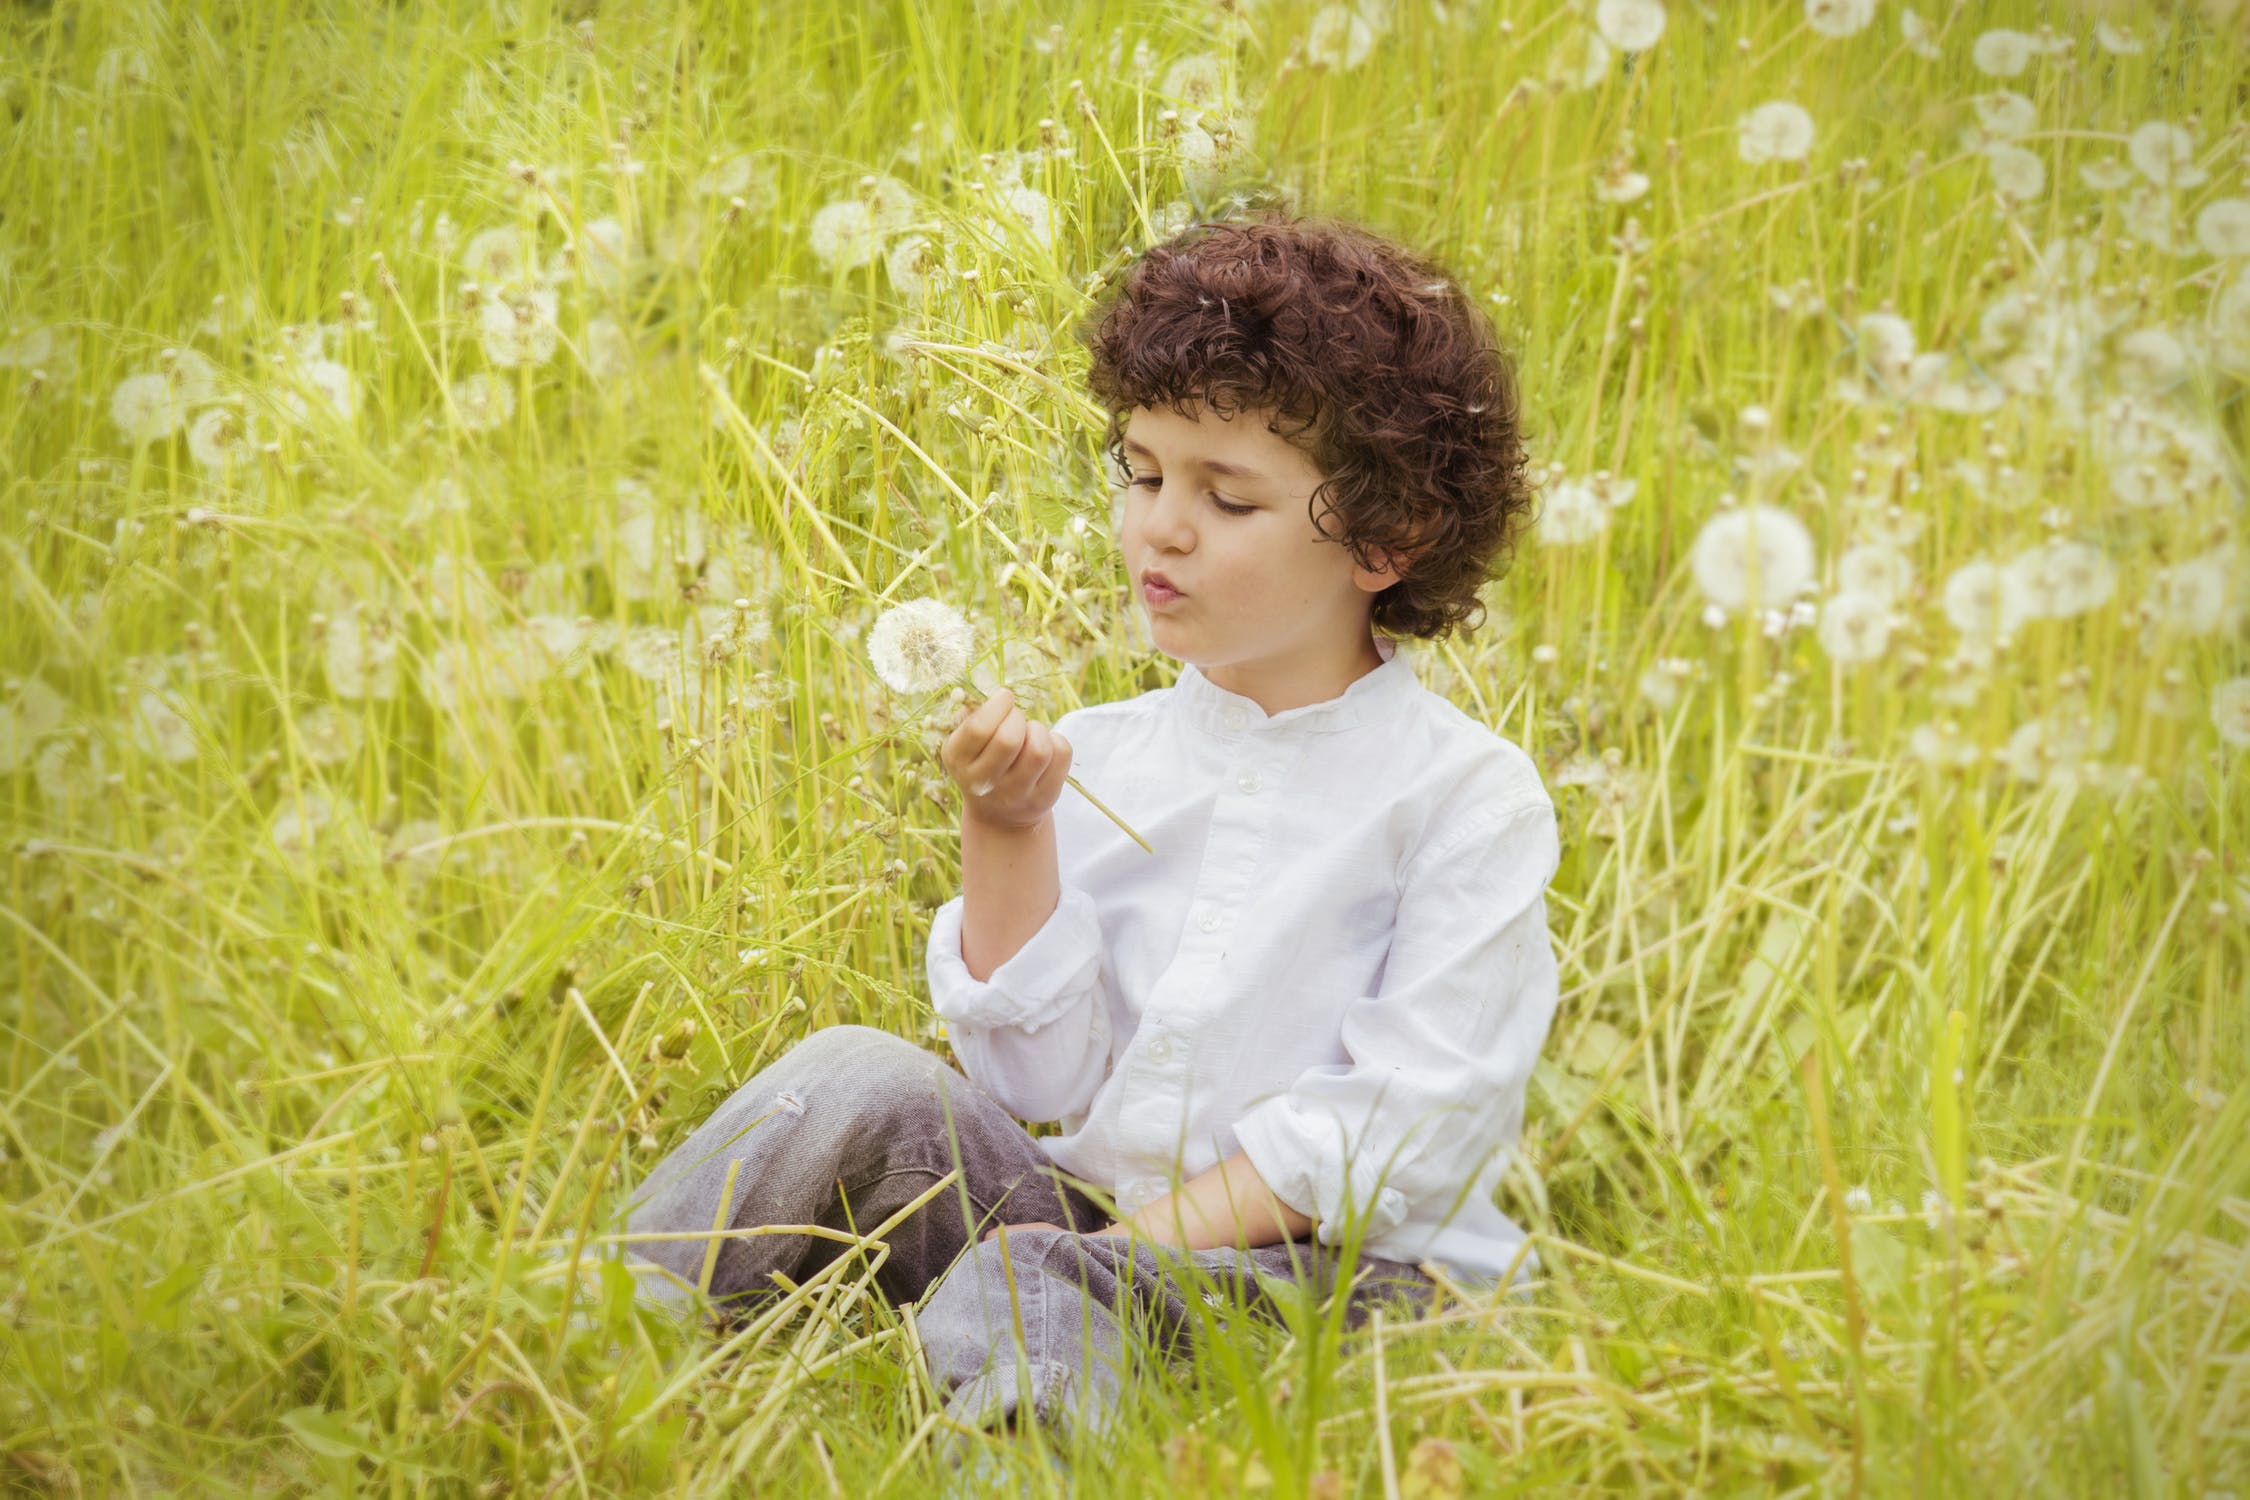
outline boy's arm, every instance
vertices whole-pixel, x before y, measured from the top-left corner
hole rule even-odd
[[[992,824],[971,810],[964,812],[961,835],[963,902],[960,952],[971,976],[981,982],[1022,948],[1056,910],[1061,893],[1054,822],[1051,813],[1028,827]]]
[[[1137,1235],[1190,1250],[1221,1247],[1252,1248],[1307,1237],[1315,1221],[1278,1200],[1243,1152],[1239,1151],[1181,1186],[1098,1233],[1105,1235]]]
[[[965,804],[962,822],[962,892],[933,913],[925,957],[932,1000],[965,1073],[1019,1118],[1032,1121],[1058,1120],[1085,1108],[1105,1075],[1110,1042],[1108,1013],[1103,997],[1104,938],[1090,892],[1061,881],[1053,804],[1069,761],[1067,746],[1038,772],[1039,786],[1024,798],[1007,795],[1032,768],[1029,762],[996,779],[974,735],[993,714],[963,722],[961,753],[948,758],[948,768],[975,798],[991,791],[1014,810],[989,817],[975,800]],[[997,696],[1013,721],[1022,714]]]

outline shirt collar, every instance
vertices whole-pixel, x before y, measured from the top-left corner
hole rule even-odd
[[[1336,697],[1267,715],[1254,699],[1218,687],[1193,662],[1183,665],[1172,692],[1181,712],[1202,727],[1221,733],[1274,729],[1319,733],[1342,730],[1378,720],[1381,711],[1421,686],[1410,661],[1392,638],[1376,634],[1373,638],[1383,663],[1362,675]]]

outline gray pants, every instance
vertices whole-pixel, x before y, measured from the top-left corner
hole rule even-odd
[[[875,1284],[896,1306],[916,1302],[916,1329],[948,1417],[965,1426],[1014,1425],[1026,1393],[1039,1421],[1106,1431],[1124,1381],[1127,1326],[1151,1337],[1165,1357],[1184,1361],[1208,1316],[1190,1302],[1278,1317],[1275,1295],[1324,1297],[1336,1288],[1340,1252],[1308,1239],[1256,1248],[1188,1251],[1091,1233],[1113,1222],[1088,1187],[1056,1167],[1019,1122],[960,1072],[911,1042],[877,1028],[841,1024],[812,1033],[742,1086],[649,1174],[629,1216],[629,1232],[711,1231],[731,1160],[740,1159],[727,1227],[806,1223],[865,1234],[959,1165],[963,1175],[891,1231]],[[721,1241],[708,1291],[722,1325],[781,1293],[771,1272],[801,1282],[849,1248],[811,1235],[763,1235]],[[1344,1301],[1344,1326],[1357,1329],[1376,1306],[1397,1302],[1411,1314],[1428,1307],[1435,1284],[1414,1266],[1361,1255]],[[696,1285],[709,1238],[635,1243],[633,1253]],[[647,1267],[638,1272],[644,1299],[693,1307],[694,1297]],[[1065,1228],[1007,1232],[1003,1243],[981,1238],[995,1225],[1037,1221]]]

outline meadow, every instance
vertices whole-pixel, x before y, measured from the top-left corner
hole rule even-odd
[[[2250,228],[2243,7],[1693,0],[810,4],[55,0],[0,12],[0,575],[0,1023],[0,1474],[11,1489],[65,1495],[929,1494],[938,1411],[905,1316],[871,1291],[879,1245],[852,1249],[765,1322],[719,1344],[642,1320],[616,1275],[564,1275],[657,1158],[748,1074],[816,1027],[862,1022],[946,1048],[921,971],[928,914],[958,889],[958,802],[934,752],[965,699],[897,695],[870,670],[865,631],[891,605],[936,596],[977,622],[980,690],[1008,683],[1037,718],[1170,682],[1128,589],[1074,321],[1139,249],[1202,217],[1275,205],[1354,218],[1429,249],[1482,301],[1516,360],[1543,510],[1473,632],[1410,648],[1424,682],[1535,755],[1562,811],[1564,858],[1548,903],[1565,989],[1502,1204],[1533,1232],[1544,1275],[1528,1299],[1458,1298],[1352,1336],[1313,1308],[1137,1386],[1122,1447],[1079,1473],[1081,1492],[1416,1497],[1550,1492],[2228,1495],[2250,1491],[2249,569],[2243,558]]]

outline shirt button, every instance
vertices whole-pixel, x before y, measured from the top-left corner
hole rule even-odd
[[[1236,783],[1240,790],[1247,793],[1257,792],[1263,783],[1259,772],[1253,769],[1244,772],[1239,775]]]
[[[1248,722],[1248,714],[1246,709],[1239,705],[1230,705],[1225,709],[1224,722],[1228,728],[1238,730],[1244,728]]]
[[[1221,924],[1221,919],[1217,913],[1207,913],[1199,919],[1199,924],[1202,930],[1206,932],[1215,931]]]
[[[1153,1059],[1161,1061],[1169,1057],[1171,1050],[1171,1043],[1167,1037],[1160,1035],[1149,1044],[1148,1055]]]

